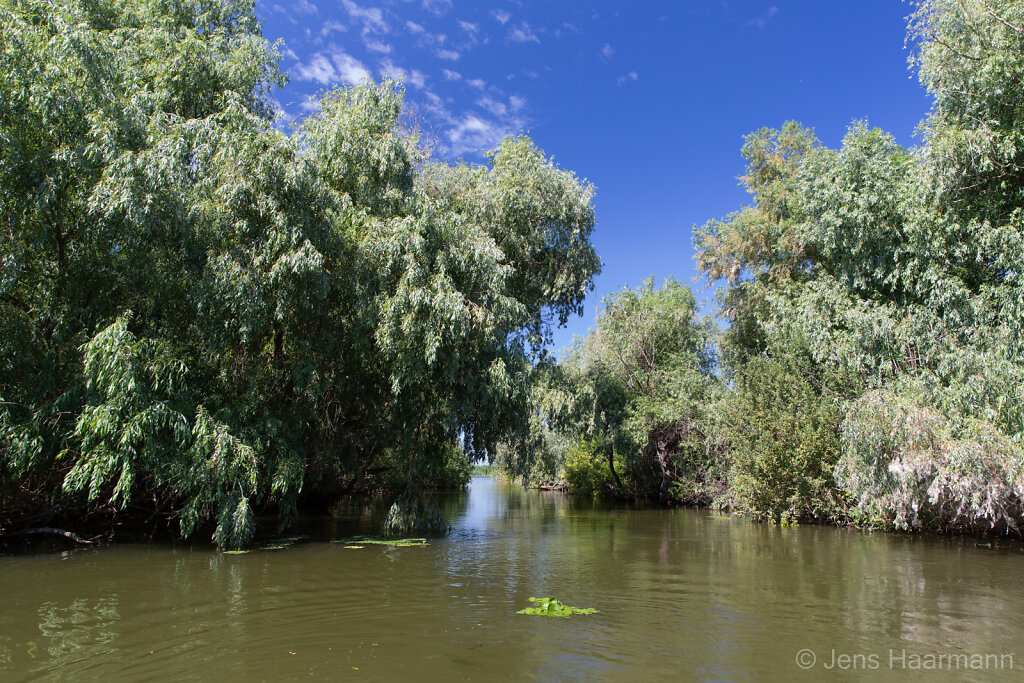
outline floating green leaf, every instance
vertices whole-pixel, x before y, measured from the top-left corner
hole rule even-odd
[[[577,608],[566,605],[553,598],[544,598],[531,597],[528,599],[537,606],[517,611],[518,614],[540,615],[554,617],[569,617],[575,614],[590,614],[597,613],[598,610],[591,608]]]

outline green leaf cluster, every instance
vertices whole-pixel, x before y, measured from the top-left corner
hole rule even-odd
[[[517,611],[517,614],[539,615],[543,616],[567,618],[579,614],[589,614],[598,613],[599,610],[592,608],[577,608],[565,605],[553,598],[540,598],[532,597],[528,599],[537,606],[527,608]]]

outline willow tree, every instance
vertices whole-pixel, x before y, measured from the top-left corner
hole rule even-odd
[[[890,385],[870,393],[854,406],[843,433],[847,448],[839,473],[856,501],[856,513],[865,519],[903,528],[977,528],[1019,532],[1024,516],[1024,349],[1022,345],[1024,237],[1024,95],[1019,86],[1024,73],[1024,6],[1008,0],[928,1],[920,3],[910,25],[920,79],[935,101],[922,127],[925,139],[908,214],[909,236],[919,263],[914,281],[925,300],[913,310],[905,347],[914,353],[898,359],[905,371]],[[892,454],[880,462],[877,453]]]
[[[217,543],[240,546],[252,536],[255,510],[277,509],[284,524],[304,498],[358,489],[372,471],[399,473],[389,481],[413,488],[450,458],[456,439],[464,436],[469,457],[526,421],[527,362],[554,323],[577,311],[599,265],[588,239],[593,226],[592,189],[551,162],[525,138],[509,138],[481,166],[430,165],[401,119],[402,91],[394,82],[339,90],[325,96],[323,109],[291,137],[275,128],[268,90],[282,81],[276,51],[261,37],[251,1],[85,0],[59,4],[33,0],[2,0],[0,11],[4,40],[0,50],[0,198],[4,219],[0,289],[0,453],[5,514],[47,509],[73,510],[142,507],[180,521],[183,535],[212,520]]]
[[[805,427],[815,434],[816,455],[799,466],[809,477],[793,489],[825,492],[826,506],[798,504],[793,513],[835,517],[844,497],[854,519],[903,528],[1016,528],[1024,516],[1024,456],[1021,447],[1024,374],[1020,322],[1022,245],[1021,96],[1024,39],[1020,2],[930,0],[919,4],[909,24],[920,78],[936,102],[923,124],[924,146],[907,150],[882,131],[854,122],[838,150],[828,150],[803,133],[806,144],[791,144],[796,124],[753,136],[745,149],[755,205],[696,233],[700,267],[711,280],[727,280],[722,292],[723,311],[732,319],[725,355],[735,376],[770,378],[771,383],[740,381],[739,391],[772,385],[789,368],[799,368],[777,410],[809,418]],[[769,481],[750,464],[776,462],[781,469],[792,467],[772,454],[772,419],[731,431],[737,448],[754,455],[736,460],[736,481]],[[739,501],[757,513],[778,513],[779,496],[761,496],[752,485]],[[818,430],[815,414],[828,421],[832,434]],[[818,395],[816,409],[799,408]]]

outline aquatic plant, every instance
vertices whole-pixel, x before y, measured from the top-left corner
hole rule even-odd
[[[385,537],[357,536],[334,541],[337,543],[343,543],[345,548],[358,548],[364,545],[384,545],[394,547],[421,547],[429,545],[425,538],[401,538]]]
[[[566,605],[553,598],[544,598],[530,597],[529,600],[535,604],[535,607],[530,607],[517,611],[517,614],[539,615],[553,617],[569,617],[575,614],[590,614],[597,613],[598,610],[591,608],[577,608]]]

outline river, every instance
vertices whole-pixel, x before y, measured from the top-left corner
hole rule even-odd
[[[1019,546],[989,547],[974,540],[879,534],[817,526],[779,528],[699,510],[614,507],[475,477],[468,492],[447,495],[440,501],[454,531],[422,548],[367,545],[357,550],[329,540],[369,528],[356,516],[300,521],[299,530],[310,537],[281,549],[227,555],[205,545],[124,545],[66,553],[0,557],[0,678],[4,680],[274,680],[304,678],[389,681],[522,680],[822,680],[1021,680],[1024,664],[1024,553]],[[571,606],[599,609],[599,613],[563,619],[516,614],[532,597],[552,596]]]

